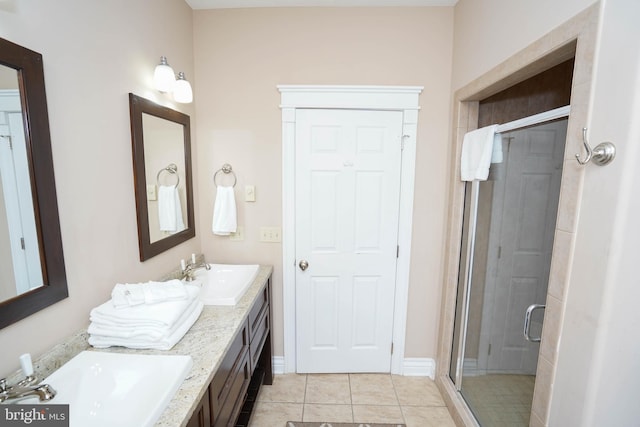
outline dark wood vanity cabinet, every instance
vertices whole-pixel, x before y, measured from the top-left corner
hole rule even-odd
[[[209,388],[207,388],[204,395],[199,404],[197,408],[189,422],[187,423],[186,427],[197,427],[210,426],[211,422],[210,415],[211,417],[210,403]]]
[[[245,324],[234,339],[230,348],[213,378],[209,388],[211,403],[211,426],[233,426],[242,405],[241,398],[248,388],[250,377],[248,328]]]
[[[231,345],[213,378],[197,410],[188,423],[186,427],[219,427],[246,426],[249,421],[255,398],[261,384],[272,384],[273,379],[272,364],[271,317],[271,277],[269,277],[265,285],[251,308],[247,319],[233,339]],[[208,407],[210,414],[204,414]]]

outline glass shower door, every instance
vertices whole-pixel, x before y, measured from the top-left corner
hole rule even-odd
[[[530,305],[545,305],[560,187],[567,120],[563,119],[503,134],[503,163],[493,164],[488,181],[468,183],[460,269],[451,376],[462,395],[482,426],[528,426],[539,348],[537,340],[541,335],[544,311],[541,307],[531,312],[528,334],[532,340],[526,339],[523,332],[525,315]]]

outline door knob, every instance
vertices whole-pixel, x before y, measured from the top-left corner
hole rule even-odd
[[[308,267],[309,265],[307,261],[306,260],[302,260],[299,262],[299,266],[302,271],[305,271]]]

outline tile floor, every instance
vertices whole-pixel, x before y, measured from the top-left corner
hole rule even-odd
[[[262,386],[254,410],[250,427],[284,427],[287,421],[399,423],[404,423],[409,427],[456,427],[435,384],[429,377],[408,377],[384,374],[310,374],[306,375],[288,374],[274,376],[273,386]]]
[[[462,394],[476,416],[481,425],[496,427],[525,427],[529,425],[535,381],[535,375],[491,374],[487,375],[463,377]]]

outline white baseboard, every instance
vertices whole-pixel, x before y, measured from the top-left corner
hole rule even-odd
[[[434,359],[430,358],[404,358],[403,364],[402,375],[407,376],[426,376],[432,379],[436,378],[435,377],[436,363]]]
[[[401,374],[405,376],[425,376],[434,379],[435,377],[435,372],[436,364],[434,359],[430,358],[405,358],[403,362]],[[284,357],[280,356],[272,356],[273,372],[275,374],[285,374],[284,366],[285,368]]]
[[[284,357],[282,356],[273,356],[272,359],[273,374],[283,374],[285,373],[284,366],[285,366],[284,361]]]

